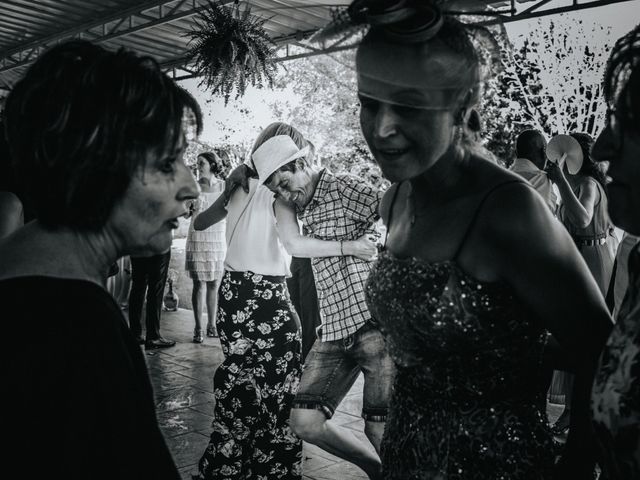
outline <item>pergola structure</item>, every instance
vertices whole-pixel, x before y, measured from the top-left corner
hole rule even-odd
[[[187,58],[188,40],[184,33],[193,28],[195,18],[208,4],[208,0],[1,0],[0,5],[0,96],[8,91],[40,53],[53,45],[72,38],[81,38],[102,44],[109,48],[125,47],[155,57],[177,80],[195,75]],[[340,41],[321,49],[302,42],[331,19],[331,9],[348,4],[350,0],[242,0],[251,5],[253,14],[267,19],[264,28],[280,48],[278,52],[278,62],[354,47]],[[547,8],[552,0],[492,0],[488,2],[500,13],[500,21],[507,22],[600,6],[630,0],[571,0],[566,6]],[[299,47],[293,54],[288,47],[293,45]]]

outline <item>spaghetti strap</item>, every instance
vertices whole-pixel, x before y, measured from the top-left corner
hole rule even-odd
[[[467,238],[471,232],[475,224],[483,206],[486,201],[490,196],[494,192],[498,189],[504,186],[517,183],[531,186],[528,182],[521,180],[510,180],[499,184],[490,189],[483,197],[479,203],[470,222],[466,230],[454,255],[453,259],[454,263],[458,259],[459,255],[466,243]]]
[[[395,188],[390,205],[389,210],[388,218],[386,224],[386,231],[385,236],[384,247],[386,250],[387,241],[389,233],[391,226],[391,221],[394,207],[400,187],[401,183],[399,183],[392,186],[391,188]]]

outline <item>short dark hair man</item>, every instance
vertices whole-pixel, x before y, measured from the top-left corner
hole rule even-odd
[[[555,213],[556,207],[557,197],[553,189],[552,183],[544,170],[547,161],[546,152],[546,148],[547,142],[542,132],[532,129],[527,129],[520,133],[516,140],[516,159],[510,168],[513,172],[518,174],[527,180],[543,198],[551,210]]]

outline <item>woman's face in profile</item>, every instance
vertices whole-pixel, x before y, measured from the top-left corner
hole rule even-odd
[[[197,165],[198,177],[201,178],[210,178],[212,174],[211,169],[211,167],[209,163],[206,159],[201,156],[199,156],[197,160]]]
[[[183,160],[184,148],[184,139],[177,148],[160,153],[156,150],[148,150],[144,163],[134,175],[125,194],[116,206],[107,224],[107,231],[117,238],[120,248],[128,253],[142,255],[146,254],[150,255],[164,253],[170,249],[172,241],[172,230],[178,228],[178,219],[187,212],[187,201],[197,197],[199,190],[191,172]]]

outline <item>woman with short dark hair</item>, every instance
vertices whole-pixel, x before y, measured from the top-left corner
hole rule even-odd
[[[122,50],[113,52],[81,40],[60,44],[40,56],[8,95],[5,112],[7,137],[16,171],[35,210],[36,219],[0,242],[0,303],[13,311],[4,333],[12,340],[2,348],[2,379],[11,396],[4,396],[3,411],[8,412],[2,429],[11,440],[3,453],[22,469],[21,478],[110,479],[180,479],[157,423],[153,394],[143,356],[119,308],[105,288],[109,267],[124,255],[156,255],[169,250],[178,218],[186,213],[186,202],[198,196],[197,186],[182,158],[188,137],[201,129],[201,115],[196,101],[166,76],[154,60]],[[33,432],[40,432],[42,439],[34,443]]]

